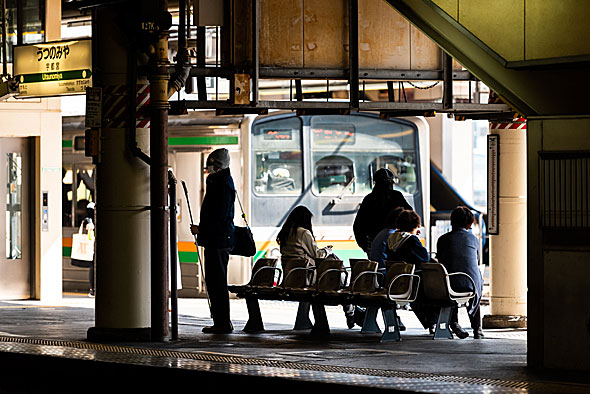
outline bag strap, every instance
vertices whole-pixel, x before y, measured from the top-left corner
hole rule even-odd
[[[237,190],[235,190],[235,194],[239,204],[242,215],[241,215],[247,227],[249,228],[249,225],[247,221],[245,212],[244,211],[238,194]]]

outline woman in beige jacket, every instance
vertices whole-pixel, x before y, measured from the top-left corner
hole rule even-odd
[[[280,247],[281,256],[284,258],[304,258],[308,260],[308,266],[315,266],[315,259],[325,258],[332,253],[332,247],[328,246],[323,248],[318,248],[312,230],[312,214],[306,206],[298,206],[291,211],[284,224],[277,236],[277,242]]]
[[[323,248],[318,248],[313,233],[311,220],[313,215],[306,206],[296,206],[289,215],[277,236],[277,242],[279,245],[282,258],[304,258],[308,260],[307,267],[315,266],[315,259],[321,259],[333,254],[331,245]],[[354,327],[355,309],[353,305],[343,305],[343,310],[345,314],[349,328]],[[315,281],[315,271],[313,277],[309,279],[308,285],[313,285]],[[300,303],[300,311],[303,304],[309,313],[309,303],[304,303]]]

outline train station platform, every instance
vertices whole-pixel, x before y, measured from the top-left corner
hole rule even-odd
[[[316,392],[381,392],[468,393],[590,393],[590,380],[583,373],[534,373],[526,368],[526,330],[485,330],[485,339],[432,340],[427,331],[422,329],[411,311],[401,311],[400,316],[407,327],[400,342],[379,343],[380,334],[361,334],[359,328],[348,330],[341,307],[326,307],[332,333],[328,338],[312,338],[307,331],[292,331],[297,305],[289,302],[260,301],[266,330],[263,334],[246,334],[240,330],[248,319],[244,300],[231,300],[231,310],[235,331],[226,335],[208,335],[201,332],[202,327],[211,324],[205,299],[179,299],[179,340],[159,343],[92,343],[87,340],[87,330],[94,325],[94,299],[81,295],[65,295],[62,301],[49,305],[34,301],[0,301],[0,392],[114,392],[164,389],[168,391],[187,390],[198,392],[267,392],[312,390]],[[463,310],[459,317],[464,328],[470,326]]]

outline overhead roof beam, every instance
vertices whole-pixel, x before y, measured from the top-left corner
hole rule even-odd
[[[519,112],[528,116],[541,115],[576,114],[584,114],[590,111],[584,96],[590,87],[590,79],[587,78],[589,68],[565,66],[560,70],[552,69],[521,70],[507,68],[508,62],[497,54],[450,16],[429,0],[385,0],[425,34],[433,40],[449,54],[508,102]]]

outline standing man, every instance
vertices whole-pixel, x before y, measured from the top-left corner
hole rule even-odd
[[[475,288],[469,279],[459,275],[450,276],[452,290],[459,292],[470,292],[475,291],[476,295],[470,301],[467,307],[468,314],[475,339],[480,339],[484,337],[480,310],[480,302],[483,290],[483,279],[478,266],[479,256],[479,245],[476,237],[469,231],[474,221],[474,216],[470,209],[461,205],[452,211],[451,216],[452,231],[441,236],[437,243],[437,257],[440,263],[444,265],[449,273],[462,272],[467,274],[474,280]],[[469,335],[458,323],[458,308],[454,307],[451,313],[450,328],[461,340]]]
[[[200,225],[191,225],[191,232],[198,235],[198,244],[204,247],[205,279],[206,286],[211,305],[211,312],[213,320],[213,326],[204,327],[202,332],[217,334],[233,332],[233,328],[230,318],[229,296],[227,285],[227,269],[230,252],[234,245],[234,227],[233,223],[234,213],[235,187],[229,170],[230,158],[228,149],[222,148],[214,151],[207,157],[206,168],[208,175],[206,181],[206,191],[200,211]]]
[[[393,189],[394,180],[395,178],[392,171],[386,168],[382,168],[374,173],[374,180],[375,184],[373,189],[363,200],[355,219],[353,226],[354,235],[358,246],[370,257],[370,252],[371,244],[376,235],[383,229],[387,227],[387,219],[392,211],[397,207],[401,207],[408,210],[414,210],[406,201],[402,193]]]

